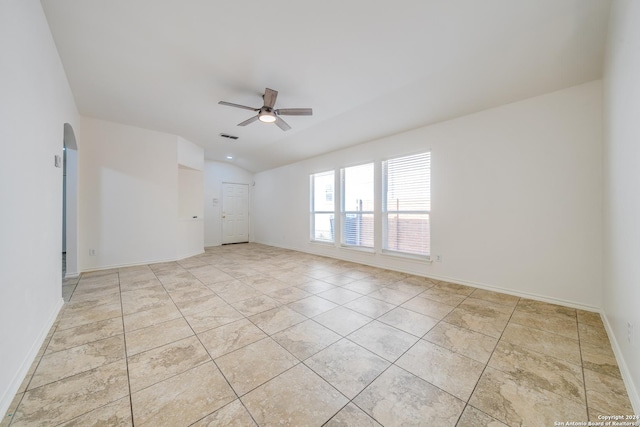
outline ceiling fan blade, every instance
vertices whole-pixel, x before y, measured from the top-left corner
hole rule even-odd
[[[254,122],[258,120],[259,116],[256,115],[238,124],[237,126],[245,126]]]
[[[258,111],[261,109],[232,103],[223,101],[219,101],[219,103],[217,104],[228,106],[244,109],[254,111]]]
[[[305,116],[311,116],[312,114],[312,109],[310,108],[289,108],[285,109],[279,109],[275,110],[275,113],[281,115]]]
[[[291,128],[284,120],[279,117],[276,116],[276,119],[275,124],[279,127],[284,131],[287,131],[291,129]]]
[[[266,87],[265,92],[265,93],[263,97],[264,101],[264,106],[271,108],[274,106],[278,95],[278,92],[274,90],[267,88]]]

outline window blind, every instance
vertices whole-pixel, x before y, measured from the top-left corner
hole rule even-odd
[[[383,249],[393,251],[425,256],[430,256],[430,211],[431,207],[430,178],[431,154],[428,152],[415,155],[391,159],[383,162]]]

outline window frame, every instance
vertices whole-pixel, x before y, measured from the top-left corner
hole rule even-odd
[[[310,229],[309,227],[310,236],[309,234],[310,242],[315,243],[331,245],[335,245],[336,241],[336,228],[338,225],[336,211],[336,187],[335,183],[336,173],[336,169],[334,169],[309,174],[310,180]],[[333,197],[333,210],[315,210],[315,198],[316,176],[329,175],[330,173],[332,175]],[[331,230],[331,240],[325,240],[316,238],[316,214],[333,214],[333,226]]]
[[[340,207],[339,211],[340,223],[340,246],[346,248],[375,252],[376,244],[376,203],[377,199],[376,194],[376,161],[372,161],[348,166],[340,167]],[[371,189],[372,199],[372,210],[363,211],[345,209],[346,181],[345,173],[347,169],[361,167],[371,165],[372,173]],[[356,244],[351,244],[344,241],[348,234],[344,232],[344,228],[347,223],[347,215],[371,215],[372,221],[372,226],[371,235],[372,241],[371,246]]]

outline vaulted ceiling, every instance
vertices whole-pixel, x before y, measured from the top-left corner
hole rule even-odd
[[[363,142],[601,78],[610,2],[606,0],[330,0],[315,2],[296,0],[224,0],[41,0],[80,113],[84,115],[179,135],[204,147],[207,159],[223,161],[231,154],[233,163],[254,173]],[[313,107],[313,117],[283,117],[293,128],[285,133],[275,125],[256,122],[243,128],[236,125],[252,116],[253,112],[217,105],[219,100],[260,107],[265,86],[279,91],[276,108]],[[219,137],[222,132],[240,137],[235,141]]]

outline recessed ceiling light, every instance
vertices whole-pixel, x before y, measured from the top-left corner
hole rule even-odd
[[[227,154],[226,159],[231,160],[234,158],[232,157],[234,156],[228,155]]]

